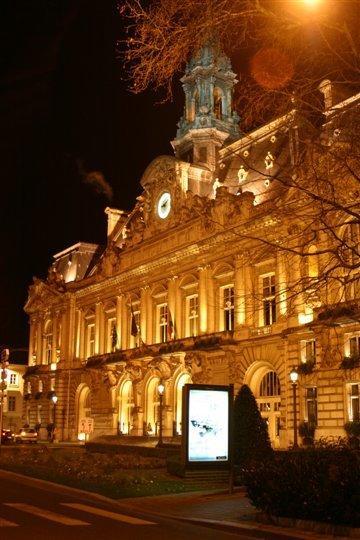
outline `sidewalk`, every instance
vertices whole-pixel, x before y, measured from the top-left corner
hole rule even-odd
[[[348,538],[360,538],[360,530],[343,527],[334,527],[330,525],[311,522],[298,521],[294,524],[288,519],[281,519],[279,525],[259,522],[259,514],[246,497],[244,490],[240,489],[231,495],[223,491],[183,493],[182,494],[122,499],[120,504],[139,512],[143,512],[195,522],[223,530],[236,531],[248,531],[268,533],[280,539],[284,537],[289,538],[317,540]]]

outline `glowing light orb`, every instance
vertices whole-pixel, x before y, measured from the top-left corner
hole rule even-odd
[[[258,51],[251,60],[250,67],[251,75],[259,85],[267,89],[272,90],[278,89],[284,87],[292,77],[294,73],[294,68],[291,59],[284,53],[275,48],[263,48]]]

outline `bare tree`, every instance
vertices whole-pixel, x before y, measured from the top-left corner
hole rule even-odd
[[[358,27],[360,10],[360,0],[341,3],[333,1],[321,2],[310,8],[305,1],[272,0],[158,0],[145,3],[140,0],[127,0],[121,9],[128,22],[128,37],[123,44],[133,92],[141,92],[148,88],[165,89],[165,97],[171,97],[172,80],[183,71],[185,63],[203,46],[211,42],[219,51],[223,49],[246,68],[241,71],[235,99],[243,129],[253,128],[273,118],[288,114],[296,137],[296,146],[287,160],[276,163],[271,171],[265,171],[252,161],[243,159],[243,165],[265,181],[264,193],[250,218],[257,221],[272,215],[274,225],[250,234],[234,228],[234,234],[245,242],[250,241],[259,248],[250,250],[254,258],[260,252],[281,253],[289,269],[299,267],[298,273],[287,280],[286,297],[295,299],[300,292],[315,304],[324,305],[359,296],[360,266],[360,130],[359,99],[345,101],[359,84],[360,64]],[[318,89],[319,83],[325,79],[333,83],[323,83],[322,93]],[[306,125],[306,129],[298,130],[299,121]],[[242,189],[252,191],[252,186],[246,183]],[[229,153],[227,157],[228,162],[235,158]]]

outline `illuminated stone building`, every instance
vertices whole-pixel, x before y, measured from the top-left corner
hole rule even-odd
[[[286,447],[292,440],[293,403],[289,373],[294,366],[307,365],[300,376],[298,388],[298,411],[300,421],[316,422],[316,436],[343,435],[345,422],[359,417],[360,369],[344,370],[339,367],[343,357],[359,355],[360,325],[350,316],[344,316],[335,327],[317,320],[319,303],[311,297],[311,286],[294,296],[287,291],[305,271],[311,283],[317,282],[318,262],[289,261],[281,251],[252,241],[252,230],[257,237],[278,231],[278,221],[270,206],[275,173],[296,151],[297,130],[302,126],[294,110],[246,135],[239,135],[237,114],[232,110],[232,95],[236,77],[226,56],[215,57],[210,49],[204,49],[201,55],[189,63],[182,81],[185,94],[185,109],[172,144],[176,156],[160,156],[150,163],[140,181],[143,190],[130,212],[109,208],[105,210],[108,219],[107,246],[102,250],[95,245],[79,243],[55,256],[47,280],[34,280],[25,309],[30,319],[29,367],[26,374],[27,412],[30,424],[52,421],[53,408],[50,399],[55,391],[58,398],[56,411],[57,438],[74,440],[85,437],[80,428],[81,418],[94,418],[94,430],[91,436],[122,433],[132,436],[157,435],[159,402],[157,387],[161,379],[165,386],[164,436],[181,435],[181,398],[183,385],[191,381],[196,383],[235,384],[235,392],[244,382],[250,386],[268,423],[270,436],[274,447]]]
[[[3,428],[12,430],[14,432],[24,425],[23,408],[24,383],[23,378],[26,368],[27,349],[19,349],[10,353],[9,364],[6,368],[6,388],[4,401],[3,420]]]

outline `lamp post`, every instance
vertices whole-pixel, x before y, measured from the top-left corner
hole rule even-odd
[[[293,425],[294,435],[293,448],[296,449],[298,448],[298,444],[297,421],[297,397],[296,393],[297,383],[299,375],[296,368],[294,366],[290,373],[290,379],[292,384],[293,396]]]
[[[160,382],[157,389],[158,390],[159,398],[159,435],[157,447],[158,445],[159,447],[163,445],[163,397],[165,389],[164,383]]]
[[[53,430],[52,441],[53,443],[55,438],[56,420],[56,406],[58,399],[58,398],[55,393],[51,398],[53,403]]]

